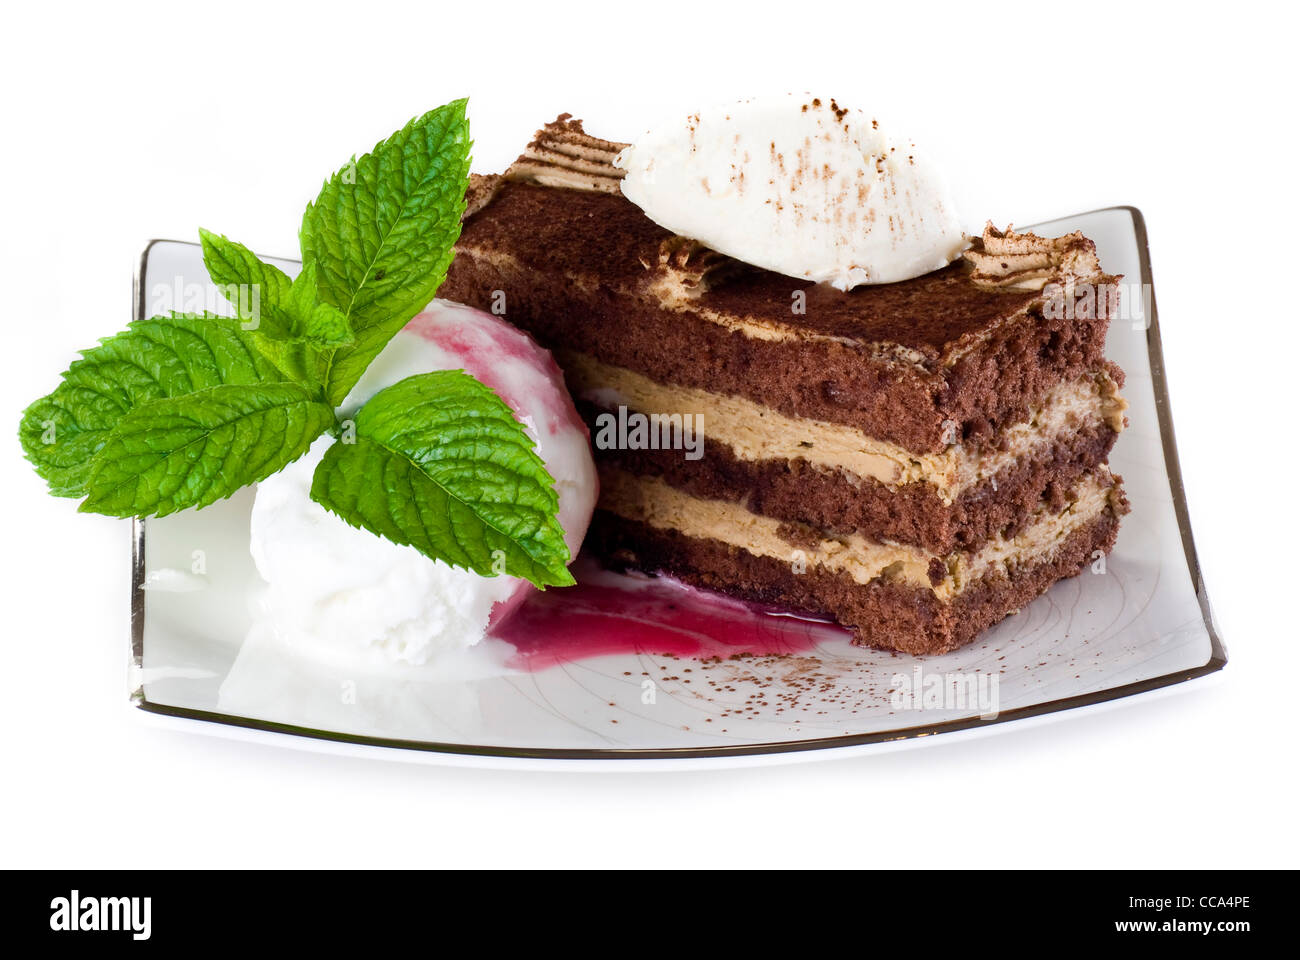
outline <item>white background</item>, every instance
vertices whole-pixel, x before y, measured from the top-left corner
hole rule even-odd
[[[1295,557],[1297,245],[1295,28],[1250,5],[871,3],[454,4],[351,2],[286,8],[269,2],[54,9],[45,4],[14,4],[5,14],[0,230],[5,335],[0,410],[10,421],[0,463],[4,508],[3,694],[0,698],[0,866],[372,866],[505,865],[1142,866],[1297,865],[1297,646]],[[807,89],[900,123],[944,164],[970,231],[987,219],[1023,224],[1111,204],[1134,204],[1146,212],[1180,450],[1198,545],[1231,663],[1213,688],[1035,728],[863,758],[714,772],[507,773],[346,759],[152,729],[125,703],[128,523],[76,514],[74,502],[49,499],[13,439],[21,408],[53,387],[75,351],[127,324],[132,270],[147,238],[192,238],[203,224],[270,254],[295,256],[298,218],[326,174],[427,108],[469,94],[478,171],[501,170],[541,122],[569,110],[598,135],[630,140],[652,121],[717,99]]]

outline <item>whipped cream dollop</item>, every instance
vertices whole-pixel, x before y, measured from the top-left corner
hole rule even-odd
[[[430,559],[411,547],[399,545],[348,524],[309,498],[313,471],[334,439],[327,436],[317,440],[306,455],[258,485],[251,520],[251,552],[259,574],[267,583],[258,613],[280,643],[312,660],[352,665],[427,664],[441,653],[475,645],[534,588],[526,581],[508,576],[486,577]],[[390,341],[345,400],[340,413],[346,418],[380,390],[410,376],[436,370],[462,369],[496,391],[523,423],[557,485],[560,521],[571,553],[575,558],[594,509],[598,485],[587,434],[550,353],[501,319],[458,304],[435,300]]]
[[[947,265],[966,245],[946,183],[920,150],[908,140],[890,136],[869,115],[831,100],[802,94],[749,100],[708,109],[651,130],[615,158],[615,166],[625,171],[621,192],[661,226],[736,259],[792,277],[828,283],[840,289],[909,279]]]

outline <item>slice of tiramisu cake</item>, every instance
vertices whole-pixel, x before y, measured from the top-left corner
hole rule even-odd
[[[911,144],[889,141],[867,117],[813,97],[691,115],[678,131],[654,131],[634,147],[593,138],[566,116],[545,127],[505,175],[475,178],[456,258],[440,295],[506,316],[553,351],[594,437],[602,492],[587,546],[612,566],[664,573],[730,595],[836,619],[865,644],[915,653],[950,651],[1105,555],[1127,503],[1105,460],[1124,422],[1120,372],[1102,354],[1117,279],[1103,273],[1091,241],[1078,234],[1050,239],[989,228],[968,242],[957,229],[946,194]]]

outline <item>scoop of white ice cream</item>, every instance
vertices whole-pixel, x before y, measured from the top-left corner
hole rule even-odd
[[[828,283],[845,290],[861,284],[896,282],[942,268],[966,245],[945,182],[913,143],[887,135],[874,118],[829,99],[791,95],[714,107],[653,129],[621,153],[614,164],[626,171],[621,191],[659,225],[741,261],[796,278]]]
[[[350,525],[309,499],[313,471],[334,439],[322,436],[305,456],[259,485],[252,512],[250,548],[257,570],[267,584],[261,610],[279,640],[313,658],[349,662],[425,664],[441,650],[462,648],[480,642],[492,620],[504,616],[533,588],[524,580],[505,576],[488,578],[429,559],[411,547],[398,545]],[[501,319],[451,302],[435,301],[393,338],[345,400],[341,412],[346,418],[380,390],[409,376],[435,370],[462,369],[496,391],[524,424],[557,485],[560,521],[571,553],[576,556],[594,509],[598,484],[585,430],[551,355]]]

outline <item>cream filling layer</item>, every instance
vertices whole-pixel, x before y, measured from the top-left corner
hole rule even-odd
[[[654,477],[635,475],[617,468],[601,467],[599,507],[624,518],[694,538],[719,541],[756,555],[848,575],[862,586],[880,579],[928,588],[940,599],[949,601],[969,585],[990,574],[1007,573],[1015,567],[1047,559],[1069,535],[1093,522],[1112,504],[1115,488],[1113,478],[1104,468],[1087,477],[1077,488],[1075,500],[1059,513],[1044,509],[1013,538],[991,540],[977,552],[937,556],[917,548],[886,541],[875,541],[856,535],[826,539],[815,533],[807,543],[795,544],[781,534],[785,526],[773,518],[753,514],[740,503],[695,498]],[[930,581],[929,570],[933,559],[941,560],[946,573],[937,584]]]
[[[643,414],[694,416],[699,431],[707,438],[726,445],[738,459],[748,461],[802,459],[821,467],[879,481],[892,488],[921,481],[933,485],[943,502],[949,504],[965,490],[1023,459],[1063,434],[1106,423],[1117,431],[1122,428],[1126,402],[1119,396],[1117,384],[1104,371],[1055,387],[1028,420],[1005,429],[995,450],[953,442],[942,453],[919,455],[891,443],[875,440],[850,427],[806,418],[793,418],[742,397],[656,382],[633,371],[602,363],[584,353],[556,350],[555,357],[565,371],[571,388],[582,398],[608,409],[621,405]]]

